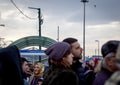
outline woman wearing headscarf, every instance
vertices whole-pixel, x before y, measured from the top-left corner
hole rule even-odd
[[[45,51],[46,55],[50,56],[49,57],[50,66],[49,67],[45,73],[44,79],[42,85],[78,85],[78,79],[75,73],[74,73],[70,67],[72,64],[73,60],[73,56],[70,50],[71,49],[69,44],[65,42],[58,42],[52,45],[47,49]]]

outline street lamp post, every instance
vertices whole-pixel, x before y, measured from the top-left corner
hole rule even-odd
[[[59,43],[59,25],[58,27],[57,34],[57,39]]]
[[[83,1],[84,7],[84,11],[83,24],[83,51],[84,49],[83,54],[83,59],[85,62],[85,5],[87,1],[88,3],[88,0],[81,0],[82,3]]]
[[[96,40],[94,41],[98,43],[98,58],[99,56],[99,40]]]
[[[96,55],[96,50],[98,49],[95,49],[95,57]]]
[[[38,14],[39,24],[39,36],[41,39],[41,26],[43,22],[43,20],[41,18],[41,9],[39,8],[29,7],[27,8],[34,9],[38,10]],[[39,50],[41,50],[41,45],[39,45]],[[41,61],[41,56],[39,56],[39,61]]]

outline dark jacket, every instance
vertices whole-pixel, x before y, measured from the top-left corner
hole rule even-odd
[[[85,77],[84,72],[85,74],[85,68],[82,67],[82,63],[79,61],[77,61],[73,63],[71,67],[72,67],[72,69],[77,75],[79,79],[79,85],[85,85]]]
[[[32,80],[30,85],[37,85],[40,78],[38,77],[35,78],[34,76],[33,80]]]
[[[111,72],[108,70],[104,68],[101,68],[101,70],[97,75],[93,83],[93,85],[104,85],[106,81],[107,80],[108,80],[113,73],[114,72]]]
[[[84,72],[85,78],[85,85],[93,85],[93,82],[95,78],[96,73],[92,70],[86,70],[85,74]]]
[[[47,70],[46,75],[45,74],[44,79],[42,85],[78,85],[78,79],[76,75],[71,69],[62,67],[58,67],[51,65],[50,66]]]
[[[0,85],[24,85],[23,82],[22,73],[22,69],[20,61],[20,56],[18,48],[15,46],[11,46],[9,47],[0,49]]]

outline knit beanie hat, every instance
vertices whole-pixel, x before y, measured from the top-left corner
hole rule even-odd
[[[46,55],[50,56],[48,57],[55,60],[58,60],[63,57],[66,52],[70,49],[70,45],[68,43],[64,42],[58,42],[52,45],[48,48],[45,50]]]

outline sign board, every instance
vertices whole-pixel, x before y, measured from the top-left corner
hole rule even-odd
[[[23,55],[46,55],[44,52],[44,50],[20,50],[20,54]]]

